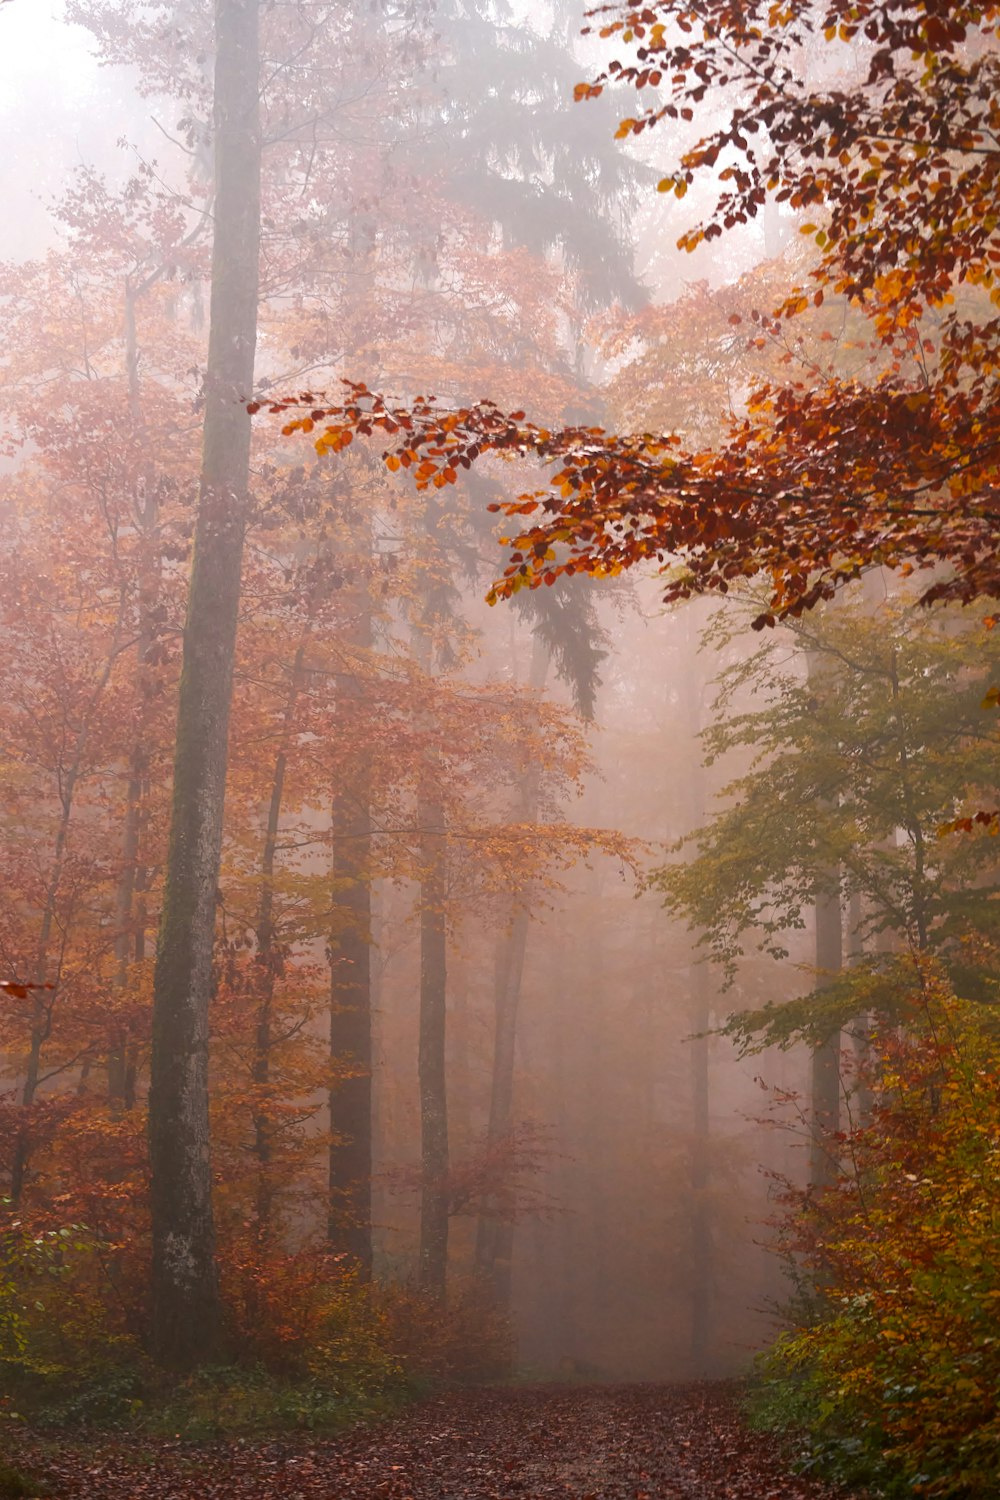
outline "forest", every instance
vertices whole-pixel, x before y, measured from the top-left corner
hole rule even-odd
[[[988,1500],[1000,1493],[1000,297],[1000,4],[913,0],[540,0],[0,0],[1,234],[0,277],[0,1497],[330,1500]]]

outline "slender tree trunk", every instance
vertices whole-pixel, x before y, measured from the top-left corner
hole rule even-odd
[[[24,1082],[21,1093],[21,1108],[26,1112],[32,1108],[40,1082],[42,1050],[50,1034],[56,993],[43,987],[48,983],[58,984],[59,973],[51,981],[48,977],[49,955],[66,858],[67,846],[77,787],[89,738],[91,718],[110,680],[114,665],[123,648],[120,637],[121,611],[111,647],[82,717],[82,723],[76,738],[72,760],[66,768],[60,791],[60,815],[53,848],[53,859],[42,912],[32,980],[37,986]],[[25,1114],[16,1134],[12,1156],[10,1196],[16,1204],[23,1193],[31,1149],[28,1121]]]
[[[507,910],[507,925],[498,938],[494,974],[494,1039],[489,1118],[487,1140],[493,1144],[511,1129],[512,1119],[517,1022],[530,922],[525,907],[512,899]],[[486,1212],[478,1219],[474,1262],[477,1275],[492,1282],[496,1303],[504,1312],[510,1309],[512,1283],[514,1224]],[[537,767],[531,766],[523,776],[512,813],[514,821],[531,822],[537,818],[540,780]],[[549,655],[539,635],[534,635],[528,681],[530,689],[539,693],[544,687],[550,663]]]
[[[141,532],[138,586],[138,638],[136,652],[134,737],[130,753],[123,824],[121,866],[115,897],[115,987],[125,1005],[130,963],[143,955],[144,935],[136,926],[136,903],[143,881],[139,863],[144,815],[144,795],[148,787],[145,704],[148,700],[148,654],[154,640],[153,614],[160,596],[160,570],[155,548],[158,507],[152,462],[145,465],[135,495],[136,518]],[[149,442],[142,415],[136,305],[142,289],[128,285],[125,296],[125,349],[129,412],[134,434],[148,452]],[[107,1062],[109,1099],[123,1108],[133,1107],[135,1094],[135,1048],[124,1016]]]
[[[293,727],[301,686],[306,647],[311,628],[307,624],[294,657],[287,696],[282,715],[282,727],[272,778],[260,865],[260,890],[255,925],[256,949],[254,965],[255,973],[256,1026],[252,1076],[254,1088],[253,1124],[257,1177],[255,1197],[256,1230],[259,1237],[265,1240],[271,1229],[273,1194],[272,1170],[273,1140],[269,1102],[273,1040],[273,1008],[275,984],[281,962],[274,917],[274,878],[278,839],[287,768],[289,738]]]
[[[712,1345],[715,1246],[709,1192],[711,1181],[711,1085],[709,1037],[713,977],[706,961],[691,962],[691,1039],[688,1043],[691,1090],[691,1142],[689,1166],[691,1197],[690,1241],[691,1288],[690,1357],[695,1374],[706,1373]],[[696,617],[689,615],[683,684],[685,699],[680,710],[690,727],[692,739],[689,794],[693,827],[704,825],[708,800],[700,737],[703,725],[704,680],[698,670]]]
[[[871,1090],[865,1077],[865,1071],[869,1063],[871,1015],[866,1011],[854,1018],[851,1028],[854,1062],[854,1077],[851,1103],[853,1118],[849,1123],[855,1127],[867,1123],[873,1102]],[[859,892],[853,892],[849,901],[848,915],[847,960],[852,967],[864,961],[864,946],[862,936],[862,899]]]
[[[839,1028],[814,1046],[811,1061],[811,1092],[812,1136],[810,1158],[810,1182],[817,1187],[829,1185],[837,1176],[837,1164],[830,1138],[839,1128],[841,1079],[840,1074],[840,1033]],[[833,983],[843,964],[843,931],[839,888],[817,895],[815,906],[815,945],[818,989],[823,990]]]
[[[149,1134],[152,1175],[152,1343],[158,1360],[174,1368],[190,1368],[213,1356],[218,1347],[220,1318],[214,1247],[208,1112],[208,1019],[227,758],[227,742],[249,476],[250,421],[241,403],[252,391],[257,320],[260,213],[259,0],[216,0],[215,138],[215,224],[202,469],[179,696],[170,841],[154,985]]]
[[[690,1178],[692,1198],[690,1239],[692,1258],[691,1322],[690,1346],[692,1363],[696,1374],[706,1373],[712,1338],[712,1299],[714,1248],[709,1197],[710,1177],[710,1063],[708,1030],[710,1023],[711,977],[706,964],[702,961],[692,967],[692,1023],[694,1035],[690,1043],[692,1102],[692,1141],[690,1163]]]
[[[329,1155],[329,1240],[356,1260],[360,1273],[367,1281],[372,1269],[372,1090],[371,889],[368,871],[368,849],[371,826],[366,786],[360,788],[357,802],[342,794],[335,800],[333,814],[333,873],[340,916],[332,945],[330,1031],[330,1057],[348,1071],[329,1092],[331,1143]]]
[[[61,883],[82,747],[77,745],[77,758],[67,774],[62,793],[62,808],[54,846],[53,858],[41,920],[32,979],[40,988],[35,992],[29,1048],[20,1102],[24,1117],[15,1139],[12,1157],[10,1197],[16,1205],[23,1194],[31,1148],[30,1133],[26,1116],[34,1103],[41,1075],[42,1050],[51,1030],[54,994],[41,988],[46,982],[49,950],[55,918],[56,904]]]
[[[829,1185],[836,1178],[837,1164],[830,1137],[839,1129],[840,1109],[840,1033],[839,1028],[813,1045],[810,1070],[811,1136],[809,1168],[809,1183],[817,1188]],[[820,871],[817,878],[818,887],[814,905],[817,988],[821,992],[834,982],[844,963],[844,938],[840,896],[841,874],[839,866]],[[822,698],[835,667],[819,653],[807,649],[805,656],[809,683],[818,698]],[[820,818],[833,809],[830,800],[819,799],[816,815]]]
[[[122,838],[121,865],[115,897],[115,987],[123,1001],[127,991],[129,969],[133,948],[133,912],[139,851],[144,763],[145,758],[142,746],[136,742],[130,757]],[[110,1100],[125,1108],[128,1084],[129,1032],[123,1017],[118,1027],[116,1039],[108,1057],[108,1093]]]
[[[509,912],[510,926],[498,939],[494,976],[494,1045],[490,1105],[487,1139],[492,1144],[511,1129],[517,1020],[529,928],[529,915],[522,907],[515,907]],[[486,1212],[478,1219],[475,1253],[476,1274],[492,1282],[496,1304],[505,1311],[510,1306],[514,1225]]]
[[[442,1299],[446,1292],[449,1216],[447,1181],[449,1154],[446,1072],[446,992],[447,988],[445,815],[438,796],[424,788],[418,800],[418,820],[422,833],[423,873],[420,895],[420,1009],[418,1062],[421,1126],[422,1183],[420,1212],[419,1280],[422,1287]]]
[[[336,905],[340,915],[331,942],[331,991],[329,1040],[331,1063],[346,1065],[348,1071],[329,1092],[329,1112],[331,1139],[328,1167],[329,1212],[328,1233],[330,1241],[353,1257],[364,1280],[370,1278],[372,1266],[372,1088],[373,1034],[371,949],[370,786],[366,773],[361,775],[352,790],[344,789],[334,798],[332,869]],[[361,601],[353,642],[361,651],[370,652],[372,641],[371,614],[367,599]],[[356,695],[359,689],[356,677],[344,684],[345,693]]]

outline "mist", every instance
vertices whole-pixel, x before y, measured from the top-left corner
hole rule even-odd
[[[540,494],[584,495],[605,434],[672,434],[661,451],[704,456],[780,409],[758,392],[927,381],[937,305],[901,354],[858,296],[833,285],[784,319],[773,310],[811,270],[808,201],[781,194],[685,251],[677,239],[714,212],[715,188],[677,167],[739,107],[735,85],[651,130],[620,128],[632,91],[573,92],[626,43],[593,34],[577,6],[380,0],[371,6],[234,0],[9,0],[0,6],[3,225],[0,494],[2,880],[0,884],[0,1385],[27,1432],[144,1420],[197,1437],[273,1426],[327,1430],[432,1391],[511,1385],[548,1400],[720,1401],[761,1355],[812,1321],[838,1275],[831,1208],[869,1180],[859,1162],[886,1109],[887,1050],[904,1044],[909,1004],[991,1003],[995,842],[940,836],[989,805],[996,732],[980,710],[998,655],[987,607],[921,544],[945,602],[923,610],[898,552],[831,547],[833,584],[793,608],[776,592],[784,560],[744,566],[739,529],[730,571],[698,581],[715,536],[610,562],[570,527],[535,545]],[[794,53],[803,88],[862,87],[861,43],[812,41]],[[652,488],[637,479],[604,534],[641,540]],[[523,1480],[539,1496],[544,1476],[593,1494],[596,1481],[557,1464]],[[550,431],[573,435],[563,478],[546,445]],[[513,1395],[512,1423],[531,1422],[530,1396]],[[639,105],[672,97],[657,73]]]

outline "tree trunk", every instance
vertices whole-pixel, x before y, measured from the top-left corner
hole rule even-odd
[[[522,907],[510,911],[510,928],[500,935],[497,946],[494,980],[494,1047],[489,1118],[487,1136],[489,1142],[496,1142],[511,1128],[517,1019],[529,927],[529,915]],[[511,1294],[513,1238],[514,1223],[486,1213],[478,1220],[475,1253],[476,1274],[491,1281],[497,1305],[504,1311],[509,1309]]]
[[[250,421],[241,403],[252,391],[257,320],[260,211],[259,0],[216,0],[216,47],[214,112],[215,188],[210,337],[206,378],[202,469],[180,683],[170,838],[154,986],[149,1130],[152,1177],[152,1342],[157,1359],[174,1368],[192,1368],[218,1350],[219,1318],[209,1153],[208,1019],[227,758],[227,742],[249,477]]]
[[[690,1240],[691,1292],[690,1357],[695,1374],[707,1373],[712,1344],[714,1269],[714,1238],[709,1192],[711,1179],[710,1058],[708,1031],[711,1013],[712,977],[707,962],[694,960],[691,965],[691,1032],[690,1049],[691,1113],[691,1143],[689,1165],[691,1200]],[[700,736],[703,725],[704,678],[698,670],[696,617],[689,614],[683,689],[686,701],[681,704],[681,716],[690,726],[692,738],[689,795],[693,826],[700,827],[705,823],[708,799]]]
[[[811,1058],[810,1083],[811,1129],[809,1183],[821,1189],[833,1182],[837,1174],[837,1161],[829,1138],[839,1129],[840,1107],[840,1032],[838,1028],[814,1045]],[[818,872],[815,902],[815,959],[818,991],[831,986],[843,965],[844,943],[840,896],[841,874],[839,866]],[[817,697],[821,697],[835,666],[814,650],[805,652],[808,680]],[[820,799],[816,814],[820,818],[833,807],[829,800]]]
[[[708,1029],[710,1024],[710,974],[706,963],[692,965],[692,1025],[694,1034],[690,1043],[692,1098],[692,1139],[690,1163],[690,1179],[692,1199],[690,1242],[692,1257],[691,1316],[690,1348],[695,1374],[706,1374],[711,1349],[712,1297],[714,1249],[710,1205],[708,1196],[710,1181],[710,1065]]]
[[[261,1240],[266,1239],[271,1229],[273,1194],[272,1168],[273,1138],[269,1100],[273,1040],[272,1029],[275,982],[281,961],[274,917],[274,873],[287,766],[289,740],[294,724],[310,627],[307,623],[293,661],[290,682],[282,717],[282,729],[273,771],[261,858],[260,875],[261,883],[255,925],[256,952],[254,961],[256,1018],[252,1079],[254,1089],[253,1122],[257,1178],[255,1197],[256,1231]]]
[[[497,944],[494,975],[494,1047],[487,1140],[492,1144],[511,1129],[514,1080],[517,1021],[530,920],[525,908],[512,899],[508,907],[506,929],[501,932]],[[475,1252],[476,1275],[492,1282],[496,1304],[507,1312],[511,1302],[514,1224],[487,1213],[478,1219]],[[538,818],[539,768],[531,765],[524,774],[512,813],[513,820],[528,823]],[[528,684],[533,692],[543,691],[551,658],[539,634],[534,634]]]
[[[419,1285],[441,1299],[446,1292],[449,1215],[447,1183],[449,1156],[446,1074],[446,995],[447,969],[445,901],[446,893],[446,862],[443,808],[435,794],[423,790],[418,801],[418,822],[422,831],[423,869],[420,896],[420,1009],[418,1062],[421,1126],[422,1186],[420,1212]]]
[[[56,994],[44,988],[46,983],[59,985],[59,964],[52,981],[47,979],[50,947],[56,922],[57,906],[66,859],[67,847],[76,791],[88,743],[92,716],[110,680],[114,665],[124,647],[120,637],[121,606],[118,625],[100,675],[91,693],[75,742],[72,761],[65,767],[60,793],[60,816],[55,836],[52,862],[40,924],[33,979],[38,988],[35,997],[25,1077],[20,1102],[24,1114],[16,1134],[12,1155],[10,1197],[15,1204],[21,1199],[25,1183],[31,1151],[30,1129],[27,1115],[34,1103],[41,1078],[42,1051],[50,1034]]]
[[[342,793],[335,799],[333,814],[333,872],[337,905],[344,917],[331,943],[330,1061],[347,1064],[349,1071],[329,1092],[331,1141],[329,1156],[329,1240],[353,1257],[364,1279],[370,1278],[372,1265],[372,1086],[371,891],[368,862],[371,828],[367,784],[361,784],[354,799]]]
[[[153,617],[160,595],[160,564],[156,532],[159,510],[152,462],[146,462],[136,488],[135,503],[136,521],[140,532],[135,687],[135,721],[126,790],[126,803],[122,835],[122,856],[115,901],[115,986],[126,1006],[130,964],[145,956],[144,905],[140,899],[146,873],[140,868],[145,799],[148,788],[148,771],[146,710],[149,684],[147,658],[155,636]],[[147,454],[152,451],[142,415],[136,309],[139,296],[153,283],[156,272],[141,287],[127,286],[125,298],[125,353],[130,418],[134,432]],[[109,1099],[124,1109],[133,1107],[135,1100],[135,1045],[124,1016],[107,1060]]]
[[[829,1139],[839,1128],[840,1106],[840,1029],[814,1046],[811,1061],[811,1093],[812,1135],[810,1157],[810,1183],[817,1187],[829,1186],[837,1176],[837,1161]],[[843,964],[843,932],[839,888],[817,895],[815,906],[815,932],[816,966],[819,971],[817,986],[820,991],[830,986]]]

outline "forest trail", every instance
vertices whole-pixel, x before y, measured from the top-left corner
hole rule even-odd
[[[66,1448],[45,1466],[45,1479],[55,1500],[298,1500],[831,1500],[839,1491],[787,1474],[769,1438],[748,1433],[739,1418],[730,1387],[705,1382],[691,1385],[497,1388],[441,1395],[383,1423],[360,1427],[336,1438],[202,1444],[162,1443],[131,1451],[120,1444],[78,1459]]]

